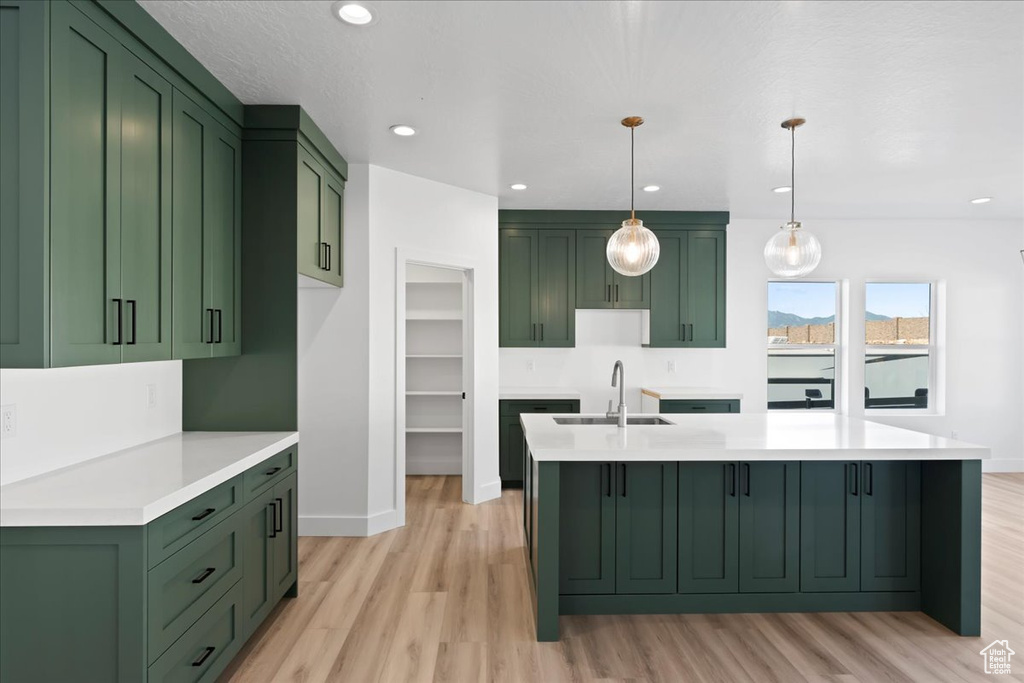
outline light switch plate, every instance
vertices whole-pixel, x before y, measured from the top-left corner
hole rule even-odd
[[[535,370],[535,364],[534,360],[530,359],[532,360],[528,360],[526,364],[526,368],[528,372],[534,372]]]
[[[151,409],[155,407],[157,403],[157,388],[155,384],[146,384],[147,394],[147,407]]]
[[[669,360],[667,364],[668,368],[668,372],[671,374],[675,374],[677,369],[676,363],[677,362],[673,360]]]

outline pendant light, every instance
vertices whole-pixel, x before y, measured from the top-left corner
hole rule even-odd
[[[611,237],[606,248],[606,256],[609,263],[615,271],[625,276],[640,276],[651,270],[657,263],[660,253],[660,246],[657,238],[652,231],[645,227],[641,221],[635,218],[634,199],[635,190],[634,173],[634,133],[636,128],[644,123],[643,118],[635,115],[622,120],[621,124],[630,129],[631,143],[631,215]]]
[[[769,240],[764,249],[764,255],[767,266],[775,275],[786,278],[795,278],[809,275],[818,265],[821,258],[821,247],[819,241],[809,232],[803,229],[801,223],[795,220],[795,129],[805,123],[805,119],[795,118],[782,122],[781,126],[791,132],[791,212],[790,221],[782,226],[779,232]]]

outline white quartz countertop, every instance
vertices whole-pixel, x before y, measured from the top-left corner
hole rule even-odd
[[[183,432],[25,480],[0,487],[0,526],[112,526],[143,525],[298,442],[298,432]]]
[[[640,390],[647,395],[660,400],[739,400],[743,399],[743,394],[738,392],[725,390],[721,388],[697,387],[645,387]]]
[[[673,425],[629,425],[624,430],[612,425],[558,425],[551,414],[522,414],[521,418],[527,443],[534,458],[539,461],[720,461],[841,460],[969,460],[990,458],[990,450],[986,447],[836,414],[811,415],[801,414],[660,414]]]
[[[581,398],[580,392],[570,388],[558,387],[502,387],[499,391],[499,400],[518,400],[541,399],[547,400],[556,399],[560,399],[577,400]]]

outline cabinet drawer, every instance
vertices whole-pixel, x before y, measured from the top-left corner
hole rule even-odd
[[[242,477],[239,475],[163,515],[149,524],[147,529],[149,558],[147,567],[152,568],[225,519],[239,508],[242,502]]]
[[[244,477],[245,500],[249,501],[256,497],[269,487],[288,476],[293,470],[296,464],[297,447],[293,446],[288,449],[268,459],[245,472]]]
[[[241,586],[238,582],[218,601],[148,669],[148,683],[195,683],[215,681],[243,644],[241,612]]]
[[[153,662],[233,585],[237,583],[242,574],[242,546],[240,525],[241,517],[235,515],[174,554],[148,573],[148,627],[149,661]]]
[[[660,413],[740,413],[739,400],[661,400],[660,405]]]
[[[501,416],[511,416],[523,413],[545,412],[554,413],[579,413],[579,400],[534,401],[526,400],[501,400],[499,404],[499,411]]]

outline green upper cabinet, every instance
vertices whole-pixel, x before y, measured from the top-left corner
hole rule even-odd
[[[608,262],[606,252],[607,242],[615,230],[582,229],[576,231],[577,251],[576,274],[576,308],[610,308],[645,309],[650,307],[650,273],[638,277],[630,277],[622,275],[613,270]]]
[[[569,230],[528,230],[511,229],[500,231],[499,246],[499,345],[506,347],[573,347],[575,343],[576,261],[576,232]]]
[[[3,58],[0,64],[0,132],[2,168],[0,311],[0,367],[48,367],[102,364],[239,353],[240,251],[240,131],[230,113],[236,100],[185,52],[158,57],[141,40],[150,35],[163,47],[162,29],[133,3],[111,4],[3,0],[0,9]],[[208,99],[190,79],[217,91]],[[194,275],[194,293],[177,276]],[[215,352],[207,346],[210,335],[221,340]]]
[[[658,230],[657,234],[661,247],[660,262],[651,270],[650,347],[679,347],[712,348],[725,346],[725,232],[720,230]]]
[[[174,357],[183,359],[240,354],[241,240],[241,147],[239,139],[228,132],[201,108],[180,92],[175,92],[173,103],[173,209],[174,243],[172,266],[174,291]]]
[[[295,105],[260,105],[246,107],[246,146],[252,153],[247,165],[249,172],[260,176],[262,182],[274,178],[274,191],[264,200],[295,211],[280,228],[294,231],[296,269],[299,274],[336,287],[343,286],[344,190],[347,173],[347,163],[303,110]],[[261,219],[269,213],[269,209],[261,212]],[[262,198],[252,198],[255,204]]]

